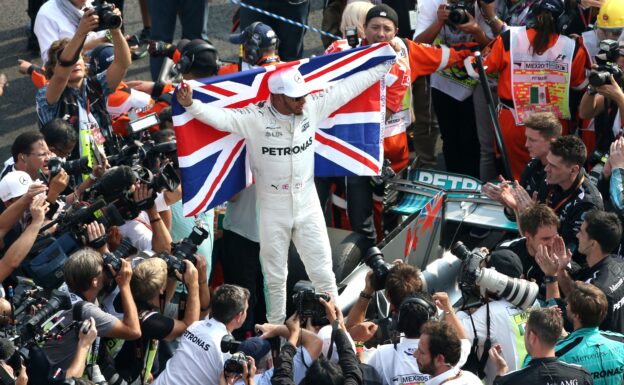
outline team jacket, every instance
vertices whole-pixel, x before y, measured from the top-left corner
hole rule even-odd
[[[581,366],[567,363],[561,361],[556,357],[549,358],[533,359],[526,367],[509,373],[503,376],[497,376],[494,382],[495,385],[514,385],[518,384],[545,385],[592,385],[591,377],[587,370]]]

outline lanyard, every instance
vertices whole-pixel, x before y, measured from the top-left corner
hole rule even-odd
[[[581,185],[584,181],[584,174],[579,180],[570,194],[560,201],[553,209],[554,212],[558,212],[559,209],[571,198]],[[550,202],[555,191],[555,190],[554,186],[549,192],[547,197],[546,200],[547,205],[550,206]]]
[[[585,30],[587,30],[590,24],[593,17],[593,9],[591,6],[589,9],[589,14],[586,18],[584,10],[579,4],[578,6],[579,14]]]

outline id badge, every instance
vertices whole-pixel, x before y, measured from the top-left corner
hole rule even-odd
[[[102,133],[100,129],[96,124],[92,123],[91,122],[89,126],[91,134],[95,142],[98,146],[100,146],[104,144],[106,140]]]

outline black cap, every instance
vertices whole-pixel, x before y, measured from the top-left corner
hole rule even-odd
[[[537,4],[537,8],[548,12],[552,14],[552,16],[556,19],[563,14],[565,10],[564,1],[562,0],[540,0]]]
[[[271,27],[261,22],[255,22],[244,29],[239,33],[230,35],[229,41],[234,44],[243,44],[252,37],[258,41],[258,46],[261,48],[268,48],[277,44],[277,36]]]
[[[519,278],[523,272],[522,262],[516,253],[508,249],[500,249],[492,252],[488,257],[486,265],[490,268],[492,268],[501,273],[513,278]]]
[[[385,4],[377,5],[370,9],[366,15],[365,24],[367,24],[371,18],[380,17],[386,18],[392,21],[397,29],[399,24],[398,21],[398,16],[395,10],[389,6]]]

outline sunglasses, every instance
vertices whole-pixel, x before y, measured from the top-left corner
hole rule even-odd
[[[294,98],[292,97],[288,97],[287,95],[287,97],[295,102],[298,102],[305,98],[307,95],[307,94],[306,95],[299,97]]]

